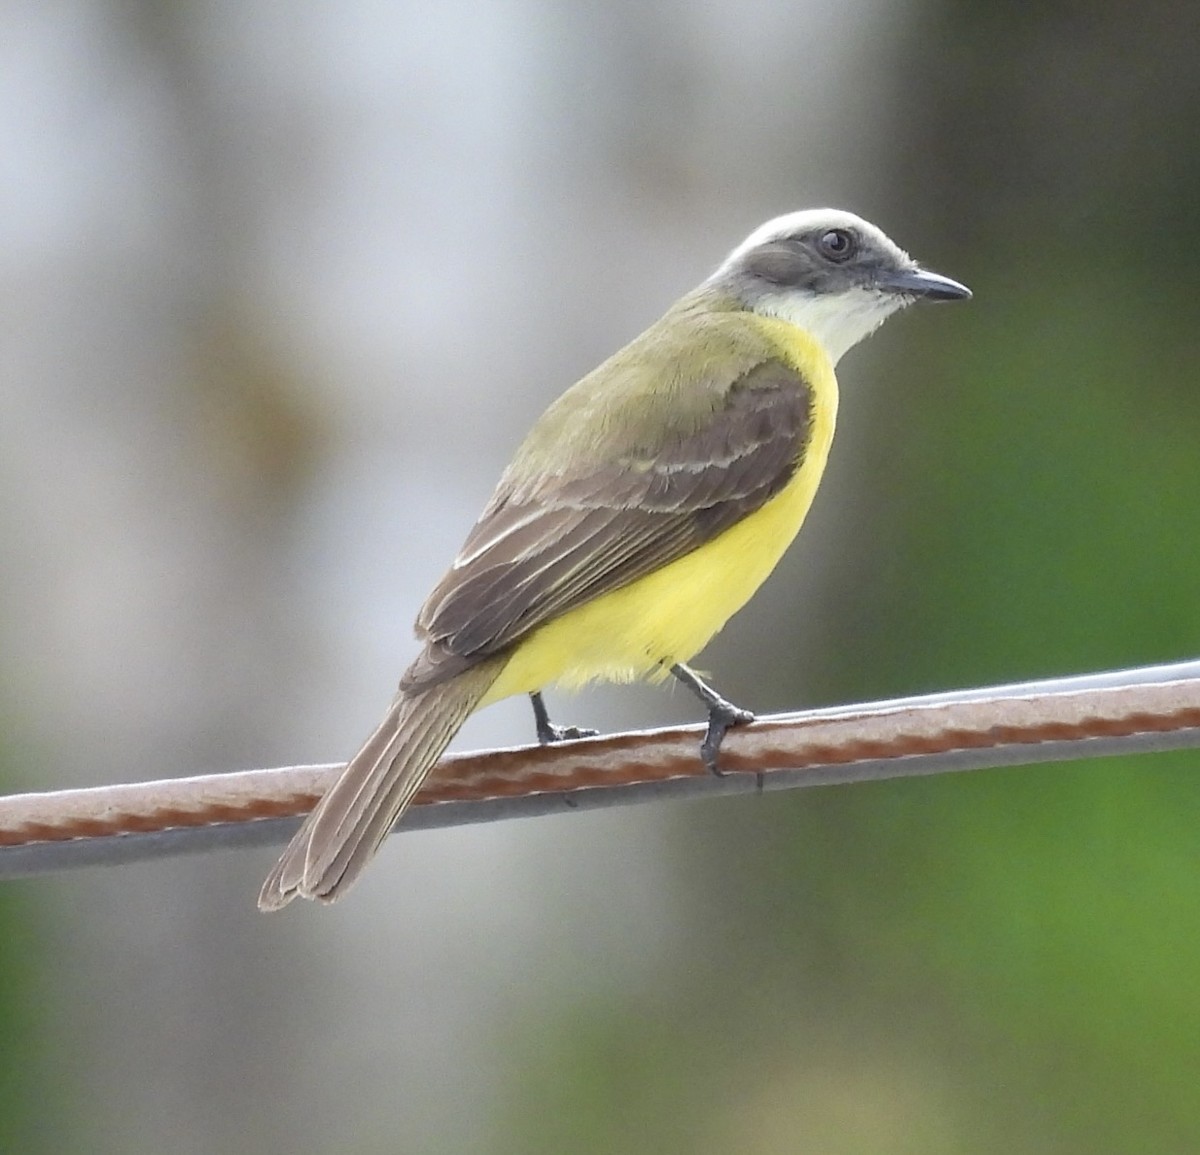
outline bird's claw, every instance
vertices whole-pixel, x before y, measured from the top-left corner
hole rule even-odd
[[[720,747],[727,732],[732,727],[749,723],[755,720],[754,713],[722,700],[710,705],[707,731],[700,750],[702,760],[708,772],[717,777],[724,777],[726,773],[718,768],[718,758]]]
[[[597,736],[600,732],[596,729],[574,726],[561,726],[553,723],[547,722],[545,726],[538,726],[538,739],[542,745]]]

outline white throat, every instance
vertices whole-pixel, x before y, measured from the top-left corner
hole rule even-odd
[[[754,312],[780,319],[808,333],[819,342],[835,365],[844,353],[868,336],[890,316],[910,302],[904,296],[862,288],[855,288],[839,294],[812,294],[795,291],[764,295],[753,303]]]

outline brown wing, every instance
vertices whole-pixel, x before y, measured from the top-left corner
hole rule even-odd
[[[416,624],[427,648],[401,682],[404,689],[433,684],[509,646],[552,617],[631,582],[675,560],[721,533],[767,502],[785,486],[800,463],[809,439],[811,390],[796,371],[781,361],[767,360],[756,365],[722,395],[719,407],[702,426],[659,447],[652,455],[635,452],[616,461],[543,479],[509,493],[503,484],[469,536],[455,563],[426,601]]]

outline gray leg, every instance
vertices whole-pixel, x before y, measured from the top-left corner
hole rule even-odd
[[[671,673],[681,682],[696,694],[708,709],[708,729],[701,746],[701,758],[707,769],[716,776],[722,775],[717,763],[720,746],[725,734],[730,727],[751,722],[756,718],[753,713],[733,705],[707,684],[693,671],[681,662],[671,666]]]
[[[596,736],[599,731],[572,726],[557,726],[550,721],[541,692],[532,692],[530,696],[534,712],[538,739],[541,744],[548,744],[568,740]]]

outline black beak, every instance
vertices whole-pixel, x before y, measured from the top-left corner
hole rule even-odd
[[[917,267],[884,272],[878,278],[877,284],[884,289],[907,295],[935,301],[963,300],[971,297],[972,293],[966,286],[940,274]]]

